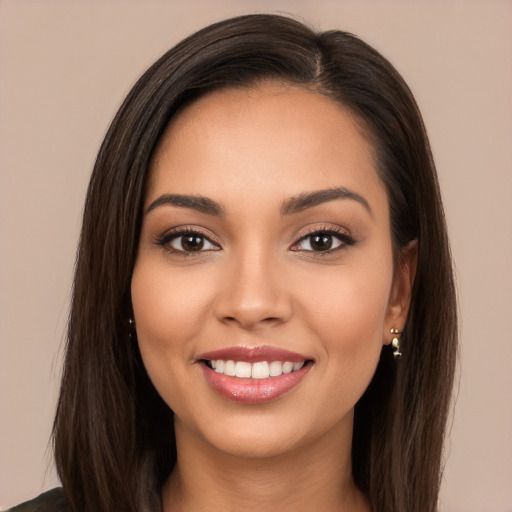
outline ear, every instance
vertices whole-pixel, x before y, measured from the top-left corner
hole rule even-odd
[[[391,339],[389,332],[393,328],[402,331],[405,324],[410,305],[412,289],[416,272],[417,264],[417,240],[412,240],[405,248],[400,255],[395,268],[386,315],[386,319],[384,327],[385,331],[383,335],[384,344],[389,344]]]

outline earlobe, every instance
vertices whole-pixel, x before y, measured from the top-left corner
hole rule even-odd
[[[409,309],[417,264],[417,240],[412,240],[401,253],[394,272],[393,281],[388,304],[386,319],[384,337],[384,344],[388,344],[391,342],[389,334],[392,329],[399,331],[403,330]]]

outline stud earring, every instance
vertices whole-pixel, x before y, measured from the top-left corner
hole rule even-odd
[[[135,331],[135,321],[133,318],[129,318],[128,320],[129,328],[129,336],[131,340],[132,336],[132,335]]]
[[[393,336],[391,344],[393,348],[393,355],[394,359],[398,359],[403,355],[400,351],[400,337],[402,333],[393,327],[390,331],[390,332]]]

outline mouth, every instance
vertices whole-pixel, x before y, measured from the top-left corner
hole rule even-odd
[[[273,400],[289,392],[299,384],[309,371],[314,363],[314,359],[289,351],[267,347],[258,347],[254,348],[242,347],[231,347],[233,348],[203,354],[198,361],[210,386],[222,396],[230,400],[248,404],[261,403]]]
[[[262,379],[278,377],[284,374],[288,374],[300,370],[307,361],[298,362],[284,361],[261,361],[252,363],[245,361],[239,361],[218,359],[216,360],[205,360],[205,364],[211,369],[218,373],[229,376],[239,378],[243,378]]]

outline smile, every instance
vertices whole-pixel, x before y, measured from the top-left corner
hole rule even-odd
[[[313,359],[290,351],[268,347],[249,348],[245,347],[231,347],[233,348],[203,354],[198,361],[210,386],[222,396],[230,400],[247,404],[263,403],[273,400],[287,393],[296,387],[308,373],[313,364]]]
[[[292,372],[300,370],[304,365],[305,361],[295,363],[288,361],[263,361],[252,363],[244,361],[238,361],[217,359],[219,360],[214,360],[206,361],[207,365],[218,373],[239,378],[263,379],[271,377],[277,377],[283,374],[288,374]]]

